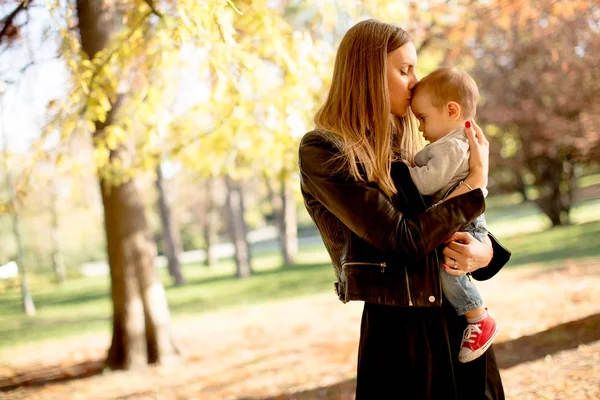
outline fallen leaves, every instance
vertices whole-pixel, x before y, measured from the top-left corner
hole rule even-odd
[[[362,303],[340,304],[334,296],[326,294],[209,314],[173,322],[174,333],[188,354],[182,363],[166,367],[155,367],[133,372],[107,372],[84,379],[68,380],[35,387],[24,387],[1,394],[8,399],[173,399],[300,399],[353,399],[357,349]],[[508,399],[600,399],[600,266],[590,263],[548,271],[532,269],[503,271],[497,278],[478,285],[488,306],[502,328],[495,346]],[[0,373],[8,378],[57,369],[67,376],[75,376],[81,363],[99,361],[105,353],[107,338],[103,336],[89,336],[85,339],[65,340],[48,345],[33,345],[19,349],[12,358],[17,361],[0,366]]]

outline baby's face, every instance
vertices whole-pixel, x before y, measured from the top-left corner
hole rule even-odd
[[[419,130],[427,141],[434,142],[440,139],[452,130],[450,126],[452,120],[450,119],[446,109],[447,107],[438,108],[434,106],[428,93],[424,92],[420,92],[415,96],[412,97],[411,106],[413,112],[419,121]]]

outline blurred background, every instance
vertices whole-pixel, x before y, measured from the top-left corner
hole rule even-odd
[[[332,293],[334,273],[317,231],[305,210],[299,190],[296,149],[303,134],[313,128],[312,118],[327,94],[338,43],[348,28],[364,19],[375,18],[401,26],[413,36],[418,52],[419,77],[444,64],[466,69],[478,83],[481,95],[477,118],[491,142],[491,172],[486,214],[489,228],[514,255],[499,277],[482,285],[484,298],[496,310],[502,329],[497,350],[510,398],[593,398],[600,395],[600,306],[600,10],[596,1],[472,0],[184,0],[178,1],[0,0],[0,398],[352,398],[361,304],[341,305]]]

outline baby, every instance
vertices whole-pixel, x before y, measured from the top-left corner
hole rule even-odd
[[[469,143],[463,127],[476,115],[476,107],[479,96],[477,85],[468,74],[455,68],[439,68],[422,79],[414,88],[411,103],[411,107],[419,122],[419,129],[429,144],[415,156],[415,166],[409,168],[412,178],[420,192],[433,204],[442,201],[457,187],[462,184],[467,185],[463,181],[469,173]],[[453,276],[440,269],[440,274],[444,296],[455,309],[457,314],[466,316],[468,324],[464,333],[459,354],[459,361],[464,362],[472,361],[484,353],[492,343],[498,332],[497,324],[488,314],[478,291],[467,275]],[[478,241],[483,241],[487,234],[485,219],[483,214],[463,229],[473,235]],[[484,196],[487,191],[483,188]]]

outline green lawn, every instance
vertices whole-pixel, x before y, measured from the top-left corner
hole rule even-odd
[[[322,292],[333,288],[334,275],[322,246],[304,249],[298,258],[298,266],[281,268],[281,257],[277,254],[265,254],[254,257],[255,274],[248,279],[238,280],[233,278],[234,266],[231,261],[223,261],[211,269],[199,265],[189,264],[185,266],[183,272],[189,283],[181,288],[172,286],[165,270],[161,270],[161,277],[165,285],[172,315],[176,318],[229,307],[246,305],[273,300]],[[18,344],[97,331],[110,332],[111,304],[109,294],[109,277],[83,278],[70,281],[62,288],[50,285],[43,279],[35,280],[31,287],[38,314],[34,318],[21,315],[20,294],[17,286],[0,293],[0,349]]]
[[[254,304],[285,298],[332,291],[334,278],[327,254],[322,246],[304,248],[299,255],[298,266],[282,268],[279,254],[261,254],[254,257],[255,274],[246,280],[233,279],[234,266],[231,260],[221,262],[212,269],[192,264],[184,266],[184,273],[189,283],[182,287],[171,287],[165,270],[161,270],[161,277],[165,283],[170,306],[175,319],[224,308]],[[0,292],[0,349],[15,345],[53,338],[73,336],[88,332],[110,332],[111,308],[108,277],[94,278],[82,278],[70,281],[62,288],[49,284],[47,279],[32,277],[32,291],[38,314],[33,318],[22,316],[20,308],[20,298],[18,284]],[[590,200],[576,207],[573,212],[574,225],[550,230],[545,229],[547,223],[532,204],[517,205],[504,201],[491,201],[486,213],[490,228],[514,254],[508,267],[519,267],[529,264],[543,264],[554,265],[567,258],[576,259],[600,256],[600,200]]]

